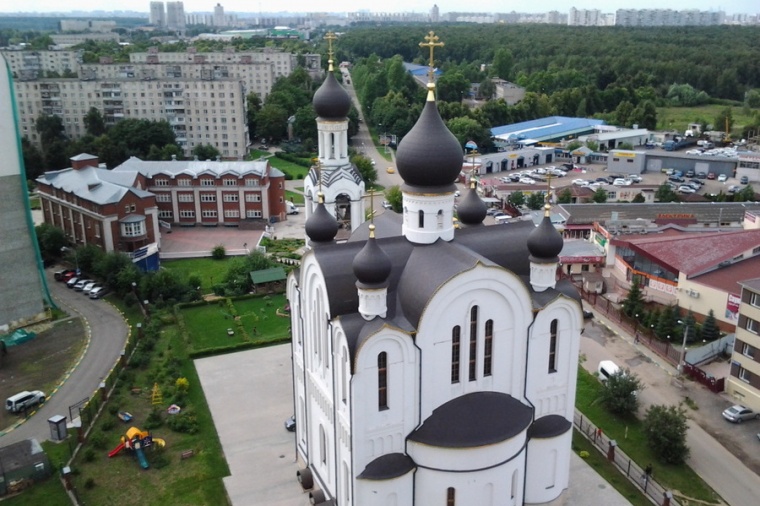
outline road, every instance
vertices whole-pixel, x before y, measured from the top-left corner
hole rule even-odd
[[[66,416],[69,422],[69,407],[93,395],[100,384],[117,361],[124,348],[128,333],[128,327],[121,315],[114,307],[102,300],[92,300],[80,293],[69,289],[63,284],[53,280],[52,271],[47,269],[48,283],[52,294],[59,307],[74,315],[78,314],[84,318],[86,328],[90,337],[88,346],[78,365],[56,393],[27,421],[0,438],[0,445],[5,446],[29,438],[35,438],[41,442],[50,438],[50,431],[47,420],[54,415]]]
[[[581,339],[581,353],[586,357],[582,367],[594,374],[600,360],[611,360],[636,374],[645,386],[639,397],[641,404],[639,416],[643,416],[649,406],[657,404],[678,405],[687,396],[699,406],[699,410],[687,410],[690,418],[687,443],[691,451],[687,464],[731,506],[745,506],[757,503],[760,492],[760,477],[751,470],[738,458],[698,424],[710,424],[712,417],[720,417],[719,413],[726,405],[725,399],[692,382],[687,382],[685,387],[672,379],[677,371],[643,346],[633,344],[633,339],[611,323],[602,318],[588,323]],[[746,428],[724,422],[725,432],[735,432]],[[616,334],[599,324],[603,322],[607,324]]]

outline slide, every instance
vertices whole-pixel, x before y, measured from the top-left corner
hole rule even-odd
[[[125,446],[123,442],[120,444],[110,452],[109,451],[108,458],[113,457],[123,450]]]
[[[153,444],[154,444],[161,448],[165,447],[166,443],[164,439],[160,438],[154,438],[156,437],[152,438]]]
[[[137,445],[134,449],[135,453],[137,457],[141,467],[144,469],[148,469],[149,465],[142,448],[138,446]]]

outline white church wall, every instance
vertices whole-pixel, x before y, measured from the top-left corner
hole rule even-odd
[[[335,322],[334,327],[334,338],[335,360],[332,369],[334,376],[333,382],[335,386],[334,393],[336,440],[336,458],[340,465],[340,471],[338,477],[338,494],[342,502],[344,497],[349,496],[353,474],[351,465],[353,461],[352,450],[352,433],[349,402],[350,396],[349,384],[350,378],[350,364],[347,340],[340,322]]]
[[[422,359],[421,374],[422,401],[420,417],[423,422],[439,406],[463,394],[487,390],[507,393],[518,399],[523,398],[525,348],[528,322],[532,319],[528,293],[521,280],[508,271],[494,267],[479,266],[455,277],[438,291],[427,307],[420,321],[415,342],[420,349]],[[473,305],[478,305],[478,336],[475,381],[469,381],[469,354],[470,312]],[[457,324],[460,328],[460,374],[458,382],[452,383],[452,331]],[[485,326],[488,319],[493,320],[492,373],[489,377],[484,374],[485,336]]]
[[[400,477],[389,480],[356,480],[355,489],[355,496],[353,504],[357,506],[401,506],[413,504],[414,474],[412,471]],[[430,504],[422,502],[417,504]]]
[[[419,195],[403,191],[403,213],[402,234],[412,242],[420,244],[432,244],[439,238],[449,242],[454,236],[453,216],[454,194],[452,190],[452,193],[433,196],[429,194]],[[420,225],[420,211],[423,215],[422,227]]]
[[[569,478],[572,430],[569,430],[557,438],[533,439],[529,442],[526,472],[528,479],[525,486],[525,504],[544,504],[557,498],[569,485]]]
[[[414,504],[427,505],[447,504],[447,494],[449,488],[453,488],[455,504],[483,506],[516,506],[522,504],[523,489],[522,470],[525,458],[523,454],[518,457],[493,468],[481,470],[469,473],[447,472],[430,469],[418,468],[415,477],[415,500]]]
[[[550,414],[558,414],[572,421],[575,392],[575,384],[582,317],[577,302],[561,297],[536,315],[535,323],[530,330],[526,384],[526,396],[535,408],[535,419]],[[550,358],[551,334],[551,324],[553,320],[557,320],[557,342],[553,362]]]
[[[527,442],[527,428],[511,438],[500,442],[472,448],[461,448],[437,447],[409,440],[407,444],[407,450],[409,455],[420,468],[432,468],[455,472],[471,472],[481,469],[496,467],[522,453]]]
[[[354,373],[351,382],[351,396],[355,401],[352,424],[354,475],[360,474],[369,462],[384,454],[405,451],[405,436],[418,425],[417,407],[419,391],[416,364],[418,360],[417,351],[409,336],[384,328],[376,335],[369,338],[357,351]],[[378,355],[384,351],[387,355],[387,409],[379,408],[378,375]]]

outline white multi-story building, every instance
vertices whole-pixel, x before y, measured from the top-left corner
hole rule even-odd
[[[183,2],[179,1],[166,2],[166,26],[169,30],[173,30],[182,33],[184,33],[186,27],[186,23]]]
[[[157,27],[166,27],[166,15],[165,6],[163,1],[151,1],[150,4],[149,23]]]
[[[616,11],[615,22],[616,26],[706,26],[723,24],[725,17],[725,12],[721,11],[699,11],[695,9],[686,10],[658,9],[620,9]]]

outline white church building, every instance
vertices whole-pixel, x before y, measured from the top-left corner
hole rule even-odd
[[[310,248],[288,280],[287,295],[291,306],[294,397],[298,478],[313,504],[372,506],[489,506],[562,504],[569,481],[571,442],[580,334],[583,323],[579,294],[571,284],[557,280],[558,255],[564,242],[550,221],[548,204],[543,222],[536,228],[532,222],[485,227],[486,207],[473,188],[464,194],[455,212],[455,182],[462,166],[462,148],[443,123],[435,102],[435,86],[431,82],[421,117],[397,148],[397,169],[402,179],[403,213],[385,212],[370,222],[357,223],[347,242],[335,242],[339,222],[321,194],[311,203],[306,228]],[[347,115],[343,90],[330,72],[322,87],[330,87],[330,101],[319,93],[318,115],[338,124]],[[343,158],[343,133],[320,135],[320,159],[332,152]],[[334,170],[350,172],[334,180],[351,181],[350,166],[340,163]],[[343,192],[364,190],[358,182]]]

